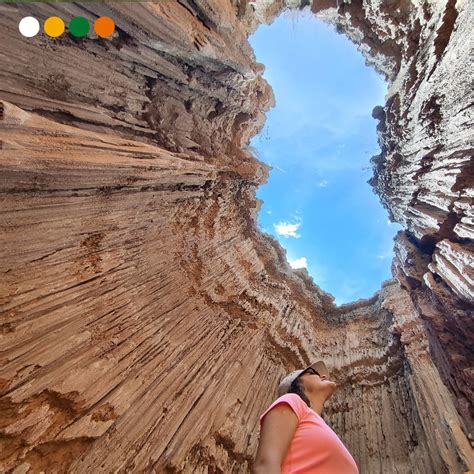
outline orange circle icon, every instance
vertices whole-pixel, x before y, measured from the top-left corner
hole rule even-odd
[[[97,35],[104,38],[112,35],[115,30],[115,24],[113,20],[109,17],[100,17],[95,21],[94,26],[94,30]]]
[[[65,29],[65,25],[63,20],[56,16],[52,16],[47,18],[44,24],[44,30],[47,35],[54,38],[59,36],[63,34]]]

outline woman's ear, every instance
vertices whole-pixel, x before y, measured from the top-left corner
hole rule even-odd
[[[307,387],[306,381],[305,381],[307,378],[306,374],[302,374],[304,375],[300,377],[300,382],[304,390],[306,391]]]

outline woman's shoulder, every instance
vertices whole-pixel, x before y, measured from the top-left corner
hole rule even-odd
[[[276,403],[279,400],[296,400],[297,402],[301,402],[300,401],[305,404],[306,404],[303,400],[298,394],[294,393],[286,393],[275,400]]]
[[[289,405],[296,415],[299,421],[307,414],[309,408],[308,408],[307,404],[303,401],[299,395],[292,393],[288,393],[279,397],[274,401],[271,404],[267,409],[260,417],[260,422],[263,418],[271,409],[281,404],[285,404]]]

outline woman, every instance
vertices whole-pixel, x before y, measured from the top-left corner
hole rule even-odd
[[[284,378],[278,388],[278,397],[260,417],[261,428],[260,441],[253,469],[254,474],[358,474],[357,465],[349,452],[333,430],[328,426],[320,415],[325,402],[336,389],[336,384],[328,378],[328,371],[323,361],[318,361],[305,369],[293,371]]]

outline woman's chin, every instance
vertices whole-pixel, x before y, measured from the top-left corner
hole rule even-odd
[[[337,386],[337,385],[334,381],[326,380],[324,383],[329,387],[331,387],[332,391],[332,392],[336,390]]]

